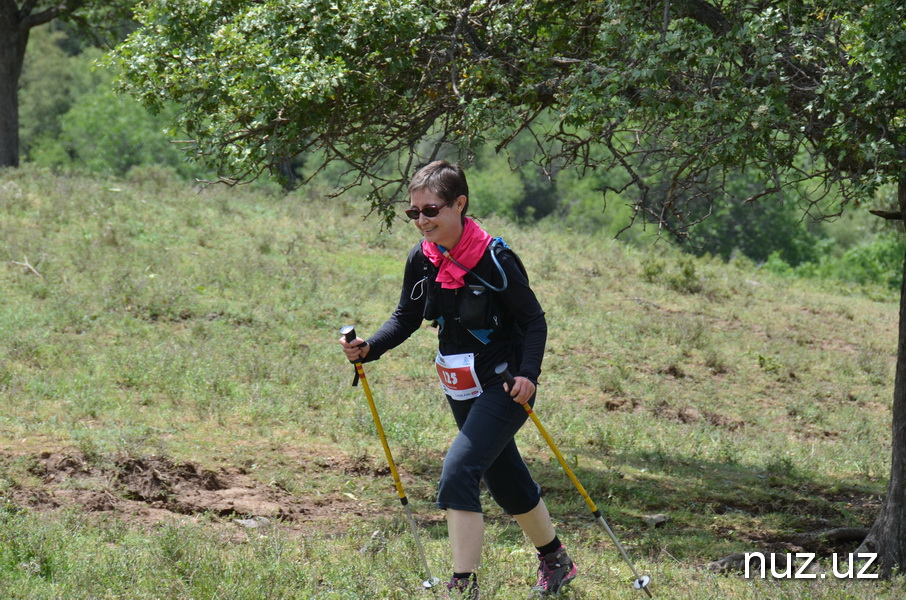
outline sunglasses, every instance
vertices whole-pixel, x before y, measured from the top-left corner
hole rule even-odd
[[[437,216],[440,210],[448,204],[446,201],[445,203],[439,206],[429,205],[421,209],[415,207],[411,207],[403,212],[410,220],[417,220],[422,214],[428,218],[433,218]]]

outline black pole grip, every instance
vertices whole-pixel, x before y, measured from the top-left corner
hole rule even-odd
[[[495,373],[503,378],[508,387],[511,392],[515,384],[515,380],[514,379],[508,370],[508,363],[504,362],[499,364],[495,369]]]
[[[355,327],[351,325],[348,325],[341,328],[340,331],[341,335],[344,335],[347,342],[351,343],[356,337]]]
[[[341,335],[345,336],[347,343],[350,343],[356,339],[356,334],[354,326],[348,325],[341,328],[340,331]],[[359,376],[358,369],[356,369],[353,380],[351,385],[354,387],[358,385],[359,380]]]

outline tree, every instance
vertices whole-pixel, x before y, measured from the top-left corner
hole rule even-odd
[[[0,0],[0,167],[19,166],[19,107],[18,92],[23,63],[31,29],[58,19],[71,20],[86,31],[100,31],[115,28],[129,15],[135,0]]]
[[[878,215],[902,221],[906,206],[906,8],[899,0],[854,3],[844,0],[449,0],[427,3],[410,0],[223,0],[156,0],[140,11],[141,27],[116,54],[125,71],[122,86],[154,108],[171,99],[182,103],[181,124],[194,138],[194,150],[228,182],[247,181],[299,152],[321,149],[325,162],[344,161],[371,189],[373,207],[388,211],[414,165],[414,150],[430,136],[436,149],[451,141],[468,153],[492,142],[499,151],[525,131],[536,139],[539,166],[551,175],[565,168],[623,171],[619,191],[634,191],[634,220],[681,239],[729,194],[728,180],[743,170],[761,182],[743,201],[794,202],[808,214],[820,218],[865,203],[879,184],[897,182],[899,208]],[[906,564],[906,536],[899,530],[906,521],[906,296],[904,292],[894,394],[892,467],[887,499],[861,550],[878,552],[884,574]],[[398,175],[388,175],[387,162],[397,159]]]

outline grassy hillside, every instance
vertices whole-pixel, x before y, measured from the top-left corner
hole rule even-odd
[[[0,551],[0,585],[4,598],[413,598],[424,575],[404,521],[367,405],[336,342],[340,326],[353,323],[365,336],[377,328],[395,306],[405,254],[418,237],[407,223],[385,232],[355,200],[325,200],[317,191],[286,197],[268,188],[188,190],[155,170],[136,171],[126,182],[79,179],[27,168],[0,173]],[[897,298],[843,289],[821,289],[764,274],[748,263],[726,264],[680,256],[661,240],[643,251],[551,227],[523,229],[490,218],[482,224],[520,252],[549,319],[550,335],[536,412],[642,571],[651,575],[655,598],[901,598],[905,583],[823,579],[801,581],[749,580],[708,570],[707,564],[734,552],[818,552],[830,574],[830,554],[851,552],[857,544],[821,538],[826,529],[870,526],[886,486]],[[420,526],[433,572],[447,578],[450,566],[442,515],[432,504],[443,453],[456,429],[432,376],[436,337],[428,326],[366,371]],[[530,423],[518,439],[564,538],[582,569],[571,595],[589,600],[636,597],[631,574]],[[513,523],[489,501],[483,599],[523,598],[534,577],[532,550]],[[253,529],[235,520],[255,515],[271,521]],[[643,518],[661,512],[668,521],[651,529]]]

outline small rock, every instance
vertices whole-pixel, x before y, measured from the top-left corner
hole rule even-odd
[[[233,519],[234,522],[243,527],[250,529],[262,529],[267,528],[271,525],[271,521],[268,518],[260,516],[255,516],[249,519]]]
[[[651,528],[660,527],[664,526],[670,518],[664,514],[654,514],[652,515],[647,515],[643,517],[644,522]]]

